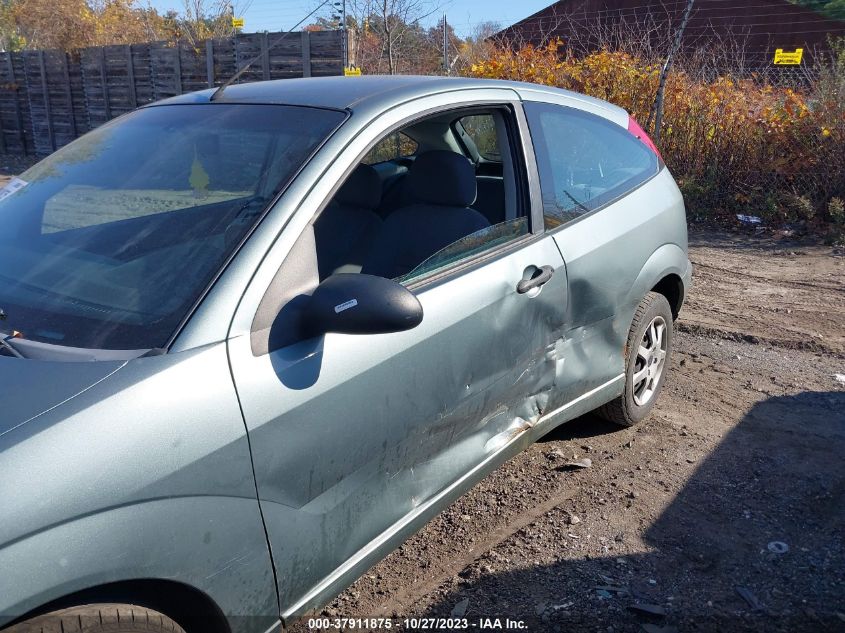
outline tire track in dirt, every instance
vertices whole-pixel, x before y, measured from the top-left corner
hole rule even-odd
[[[802,288],[808,288],[812,290],[830,290],[845,293],[845,285],[830,285],[823,283],[791,280],[780,278],[767,277],[750,273],[746,270],[738,270],[727,267],[719,266],[705,263],[699,260],[690,259],[695,269],[703,268],[729,274],[729,275],[738,276],[743,279],[749,279],[763,282],[768,285],[777,285],[794,286]]]
[[[789,350],[797,350],[827,354],[835,357],[844,358],[845,354],[830,346],[813,340],[808,341],[804,340],[784,339],[757,336],[746,332],[719,327],[715,327],[706,323],[685,318],[675,323],[676,331],[733,341],[743,341],[755,344],[763,344]]]
[[[443,561],[430,573],[430,578],[422,583],[417,583],[400,589],[387,600],[381,607],[383,614],[400,614],[407,613],[408,608],[436,589],[445,581],[455,576],[513,535],[529,526],[565,501],[573,498],[578,492],[578,488],[567,486],[560,486],[554,494],[545,501],[533,506],[526,512],[518,514],[514,519],[483,535],[481,539],[468,549],[466,555],[456,558]]]

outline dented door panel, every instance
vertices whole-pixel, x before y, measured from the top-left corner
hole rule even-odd
[[[230,342],[230,353],[246,422],[249,429],[260,499],[272,547],[283,609],[307,596],[318,583],[374,539],[535,424],[548,407],[561,367],[559,355],[566,305],[566,273],[554,240],[546,236],[491,262],[418,293],[425,314],[422,324],[408,332],[367,336],[329,335],[254,358],[246,336]],[[516,293],[516,285],[529,265],[552,265],[556,272],[536,297]]]
[[[665,245],[674,243],[679,248],[669,251],[677,255],[666,257],[660,271],[670,270],[682,274],[686,266],[686,229],[681,195],[665,167],[652,179],[620,200],[562,227],[552,234],[567,264],[570,298],[565,319],[569,326],[565,336],[566,362],[563,381],[571,395],[585,392],[624,372],[627,334],[637,305],[663,274],[655,274],[653,279],[644,279],[641,274],[652,255]]]

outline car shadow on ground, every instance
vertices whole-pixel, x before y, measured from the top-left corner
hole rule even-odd
[[[606,420],[593,413],[588,413],[562,425],[554,429],[540,439],[538,443],[581,440],[601,436],[606,436],[615,433],[624,433],[624,428]]]
[[[499,618],[501,627],[506,629],[506,619],[523,622],[526,631],[767,631],[845,631],[845,467],[845,392],[804,392],[793,396],[771,397],[755,405],[699,466],[677,495],[648,526],[605,546],[606,552],[591,555],[560,547],[556,562],[536,565],[529,548],[502,543],[496,556],[485,555],[465,569],[424,616],[448,617],[461,614],[478,624],[480,618]],[[560,428],[548,439],[583,439],[609,430],[596,417],[586,416]],[[567,539],[566,512],[558,507],[512,538],[530,540],[532,530],[544,530]],[[627,541],[643,539],[635,554],[625,553]],[[493,567],[506,556],[508,571],[496,572]],[[589,529],[589,521],[598,521],[597,514],[578,527]]]

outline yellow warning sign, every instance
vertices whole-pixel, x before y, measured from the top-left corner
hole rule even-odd
[[[802,60],[803,48],[797,48],[793,51],[784,51],[784,49],[779,48],[775,50],[774,61],[774,65],[800,65]]]
[[[344,76],[361,76],[361,69],[353,65],[348,67],[344,68]]]
[[[239,18],[232,17],[232,27],[235,28],[243,28],[245,25],[245,21],[243,17]]]

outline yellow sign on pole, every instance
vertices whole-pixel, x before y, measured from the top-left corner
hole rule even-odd
[[[244,18],[238,18],[232,17],[232,27],[235,28],[243,28],[245,24],[245,22]]]
[[[797,48],[793,51],[785,51],[779,47],[775,52],[774,59],[774,65],[800,65],[802,60],[803,48]]]
[[[344,68],[344,76],[361,76],[361,69],[353,65],[348,67]]]

